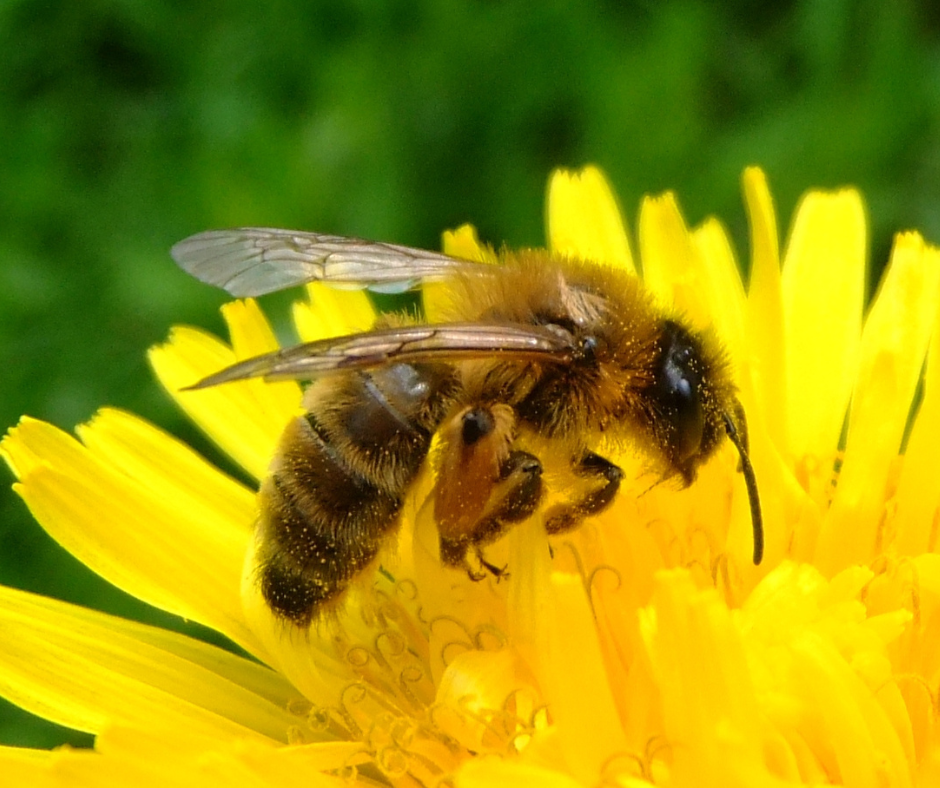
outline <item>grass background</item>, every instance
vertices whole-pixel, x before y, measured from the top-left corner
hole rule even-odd
[[[717,213],[727,224],[745,261],[747,235],[738,187],[742,167],[757,162],[767,170],[784,228],[803,189],[856,184],[868,200],[875,268],[886,259],[894,230],[918,226],[935,244],[940,238],[940,10],[928,1],[826,0],[776,3],[663,0],[629,3],[496,0],[422,0],[165,2],[151,0],[5,1],[0,10],[0,426],[6,429],[25,412],[69,429],[106,403],[130,409],[191,441],[216,461],[219,456],[179,415],[153,381],[143,355],[176,322],[223,330],[216,308],[225,297],[179,273],[167,253],[173,242],[205,228],[253,224],[306,228],[435,248],[442,230],[471,220],[492,243],[541,244],[545,179],[552,168],[597,163],[609,173],[631,223],[642,193],[676,189],[690,223]],[[0,582],[188,631],[196,631],[117,592],[52,544],[12,492],[0,493]],[[92,740],[0,705],[0,743],[43,746]]]

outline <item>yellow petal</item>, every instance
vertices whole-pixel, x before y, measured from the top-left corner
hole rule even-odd
[[[451,736],[470,751],[486,751],[500,746],[503,739],[510,739],[524,730],[520,724],[521,714],[508,712],[516,705],[518,693],[524,684],[517,662],[511,650],[487,651],[469,649],[454,657],[447,666],[438,684],[435,721],[445,734]],[[528,697],[536,697],[533,689],[528,689]]]
[[[515,649],[527,662],[537,676],[547,669],[543,664],[549,653],[554,612],[544,590],[550,585],[551,565],[544,527],[539,518],[535,517],[514,529],[510,535],[510,563],[513,575],[508,591],[507,609],[508,619],[508,634]]]
[[[620,719],[612,699],[593,614],[579,576],[556,572],[551,575],[551,594],[546,601],[551,605],[549,644],[541,678],[546,692],[554,723],[558,728],[562,753],[571,772],[586,784],[596,781],[604,766],[613,756],[626,750]]]
[[[682,216],[674,195],[668,192],[658,197],[644,199],[641,205],[639,223],[644,282],[662,304],[685,316],[697,329],[714,333],[729,353],[730,358],[740,368],[743,358],[744,318],[745,297],[743,287],[730,243],[724,230],[716,220],[710,219],[694,232],[690,232]]]
[[[26,765],[39,766],[45,765],[49,763],[53,752],[49,750],[39,750],[25,747],[5,746],[0,746],[0,762],[3,766],[3,774],[8,777],[7,767],[14,763],[18,763]]]
[[[748,212],[751,243],[751,268],[746,321],[749,350],[748,356],[757,407],[778,451],[787,451],[786,377],[784,345],[784,325],[778,238],[775,211],[764,173],[756,167],[745,169],[743,180],[744,191]]]
[[[298,722],[285,709],[253,690],[267,687],[283,698],[284,690],[276,690],[277,678],[267,669],[206,644],[85,609],[0,586],[0,620],[4,636],[0,642],[0,694],[40,716],[66,726],[95,733],[114,723],[144,728],[156,721],[196,735],[286,741],[288,729]],[[258,677],[245,681],[254,672]],[[197,653],[199,659],[186,658]]]
[[[933,786],[940,785],[940,747],[934,747],[932,751],[927,755],[919,765],[918,778],[915,784],[920,788],[933,788]]]
[[[242,565],[254,516],[252,493],[227,478],[184,446],[141,420],[116,411],[105,411],[81,430],[91,446],[87,447],[49,424],[26,418],[2,441],[2,452],[21,480],[15,488],[50,535],[77,558],[112,583],[148,603],[219,630],[252,651],[259,646],[244,622],[238,593]]]
[[[860,196],[856,191],[847,189],[836,193],[809,192],[798,207],[786,252],[782,278],[785,331],[789,449],[797,459],[807,455],[829,459],[836,449],[858,361],[867,250],[865,214]]]
[[[455,230],[442,233],[442,248],[445,254],[460,259],[493,264],[498,262],[497,256],[492,248],[479,240],[475,227],[466,223]],[[421,295],[424,312],[428,322],[432,323],[445,321],[450,311],[450,290],[446,282],[428,282],[422,288]]]
[[[895,546],[900,555],[916,555],[936,548],[936,526],[937,510],[940,505],[940,485],[936,484],[937,448],[940,443],[940,308],[933,320],[933,329],[927,359],[923,398],[909,438],[896,496],[897,508],[894,520],[897,531]],[[936,252],[930,247],[928,259],[933,260]]]
[[[739,368],[744,359],[743,349],[745,336],[744,319],[746,299],[740,273],[730,241],[724,228],[715,218],[709,218],[692,233],[692,240],[696,253],[693,259],[696,265],[696,278],[700,284],[700,296],[704,303],[704,308],[711,317],[711,324],[719,339],[728,352],[731,359]]]
[[[270,329],[254,302],[248,301],[229,306],[223,311],[233,336],[240,345],[234,353],[217,339],[199,330],[183,327],[173,329],[168,342],[150,349],[149,360],[162,384],[187,414],[231,457],[256,478],[264,477],[276,445],[288,421],[298,410],[301,396],[298,384],[292,381],[269,384],[259,380],[245,380],[196,391],[179,390],[237,361],[277,347]],[[248,340],[256,332],[262,339]]]
[[[32,788],[43,788],[54,784],[51,772],[51,767],[55,757],[52,751],[31,749],[23,747],[1,746],[0,751],[0,770],[7,784],[14,786],[28,786]]]
[[[377,314],[364,290],[339,290],[317,282],[307,285],[309,300],[294,302],[293,307],[293,320],[299,336],[304,343],[342,335],[366,331],[372,328]]]
[[[714,290],[708,282],[710,274],[701,257],[700,244],[712,254],[716,251],[714,231],[707,231],[697,243],[682,216],[674,194],[668,192],[656,197],[645,197],[641,204],[639,219],[639,234],[644,283],[662,305],[684,316],[697,330],[704,331],[714,328],[714,315],[710,312],[707,293]],[[741,316],[731,316],[732,326]]]
[[[475,227],[469,224],[465,224],[452,231],[445,231],[442,235],[442,248],[445,254],[460,259],[489,263],[497,263],[497,256],[490,246],[480,241]]]
[[[216,785],[282,788],[286,785],[302,784],[311,788],[340,788],[344,783],[342,778],[322,773],[301,758],[308,747],[282,748],[267,742],[246,739],[199,736],[165,727],[145,731],[113,725],[98,737],[95,751],[65,749],[52,753],[44,764],[33,764],[32,774],[23,770],[25,782],[10,783],[18,785],[58,786],[62,788],[103,788],[132,785],[136,788],[203,788]],[[329,760],[314,756],[312,763],[327,763],[322,768],[352,775],[356,764],[364,761],[353,749],[362,745],[345,743],[324,745],[335,753]]]
[[[759,711],[740,632],[727,608],[713,590],[697,591],[687,571],[659,572],[651,606],[642,612],[641,629],[662,696],[664,733],[673,750],[672,772],[677,785],[692,785],[707,778],[707,785],[761,785],[770,776],[764,763],[765,722]]]
[[[509,761],[494,757],[490,758],[480,757],[467,762],[455,776],[455,788],[519,788],[519,786],[531,786],[535,788],[583,788],[584,784],[558,771]]]
[[[204,528],[218,530],[217,540],[234,540],[235,550],[243,550],[252,526],[255,494],[240,483],[227,476],[181,441],[138,417],[126,412],[111,408],[103,408],[87,423],[76,428],[79,438],[91,452],[134,479],[158,496],[172,497],[181,512],[192,514],[192,518]],[[191,540],[195,536],[190,529],[179,535]]]
[[[551,175],[546,208],[549,246],[556,253],[623,267],[635,273],[633,259],[621,212],[614,194],[604,174],[596,167],[590,166],[578,171],[556,170]]]
[[[877,704],[864,684],[844,661],[832,642],[822,638],[806,635],[793,643],[793,678],[806,698],[812,698],[812,710],[817,728],[811,732],[822,755],[831,747],[831,768],[846,786],[911,785],[911,775],[904,749],[882,708]]]
[[[701,330],[708,324],[709,318],[696,303],[697,295],[689,274],[696,269],[695,253],[690,233],[681,214],[674,193],[667,192],[657,197],[645,197],[641,203],[638,222],[639,242],[642,264],[644,285],[665,305],[675,305],[680,312],[686,312],[687,317]]]
[[[905,631],[911,616],[905,610],[868,618],[860,597],[871,590],[873,574],[868,568],[852,566],[828,581],[812,566],[783,563],[763,579],[748,601],[742,619],[749,637],[747,641],[753,672],[768,715],[786,736],[804,776],[821,767],[833,781],[862,785],[907,785],[914,749],[912,732],[896,688],[885,647]]]
[[[919,381],[930,333],[940,303],[940,251],[927,248],[920,236],[912,232],[897,236],[890,262],[865,324],[861,343],[858,374],[850,413],[844,458],[833,504],[819,539],[817,565],[828,575],[850,564],[866,562],[876,549],[876,531],[883,519],[885,494],[889,471],[899,452],[915,389]]]
[[[255,739],[209,738],[196,735],[186,735],[170,726],[155,724],[143,731],[119,726],[110,726],[96,739],[96,750],[108,762],[152,769],[157,776],[165,769],[167,755],[171,753],[179,768],[177,773],[185,777],[187,771],[194,776],[199,775],[205,765],[224,770],[235,779],[225,784],[241,785],[247,779],[249,785],[260,784],[281,787],[300,783],[314,785],[320,784],[337,785],[336,777],[317,773],[326,770],[346,771],[368,760],[361,742],[337,741],[283,747],[276,742]]]

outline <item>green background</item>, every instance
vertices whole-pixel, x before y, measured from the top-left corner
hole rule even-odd
[[[198,230],[244,224],[297,227],[436,248],[442,230],[471,220],[492,243],[541,244],[545,181],[552,167],[597,163],[608,172],[632,223],[641,194],[675,188],[691,223],[717,213],[731,230],[745,261],[747,235],[738,182],[744,166],[757,162],[767,171],[784,227],[806,187],[856,184],[865,193],[872,225],[872,261],[883,263],[895,229],[916,227],[940,243],[940,14],[927,2],[708,2],[661,0],[633,3],[401,0],[343,2],[156,2],[152,1],[6,2],[0,8],[0,422],[6,429],[25,412],[69,429],[107,403],[132,410],[186,438],[216,461],[224,462],[182,418],[152,379],[143,354],[177,322],[223,330],[216,308],[225,297],[178,272],[167,252],[172,243]],[[0,494],[0,582],[194,632],[114,590],[58,549],[32,520],[20,500],[10,491]],[[90,743],[90,738],[49,725],[9,706],[0,706],[0,742],[41,746]],[[283,313],[284,297],[273,297],[268,306]]]

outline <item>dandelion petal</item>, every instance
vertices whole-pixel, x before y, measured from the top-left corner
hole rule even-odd
[[[789,449],[797,459],[805,455],[827,458],[835,451],[858,360],[864,291],[867,240],[864,210],[859,194],[852,189],[835,193],[812,192],[804,197],[797,211],[783,266],[782,285],[786,339],[787,406]]]
[[[851,564],[865,562],[875,549],[876,531],[884,513],[885,488],[890,468],[898,454],[940,299],[940,251],[927,248],[919,234],[905,233],[897,237],[890,263],[866,321],[861,341],[858,372],[849,419],[845,453],[832,508],[819,538],[817,564],[828,574]]]
[[[2,452],[21,479],[15,488],[50,535],[73,555],[110,582],[150,604],[217,629],[252,651],[258,646],[243,620],[239,592],[241,568],[254,516],[253,497],[249,491],[223,475],[183,445],[135,417],[116,411],[103,411],[81,431],[90,445],[86,446],[49,424],[26,418],[2,442]]]
[[[201,735],[283,740],[293,720],[287,711],[247,688],[246,683],[272,688],[279,678],[265,668],[211,646],[166,632],[150,634],[145,626],[12,589],[0,588],[0,623],[5,634],[0,644],[0,693],[30,711],[71,728],[96,733],[115,723],[145,728],[157,721]],[[243,682],[247,673],[259,673],[258,680]],[[198,652],[199,659],[186,658]]]
[[[624,267],[635,272],[632,254],[617,201],[603,173],[595,167],[587,167],[577,172],[557,170],[551,175],[546,208],[550,248],[557,253]]]

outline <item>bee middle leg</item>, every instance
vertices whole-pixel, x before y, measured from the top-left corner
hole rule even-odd
[[[499,567],[485,560],[483,548],[501,538],[512,525],[526,519],[534,512],[542,497],[542,464],[533,454],[511,448],[513,419],[508,405],[467,407],[445,431],[435,509],[440,535],[440,557],[445,566],[465,569],[472,580],[480,581],[489,573],[498,579],[507,576],[506,567]],[[472,565],[468,555],[472,550],[479,568]]]
[[[487,513],[486,517],[478,521],[456,538],[440,534],[440,549],[442,562],[446,565],[464,568],[471,580],[480,581],[489,573],[498,579],[508,577],[507,566],[499,567],[487,561],[482,548],[499,540],[513,525],[526,519],[534,513],[541,499],[542,491],[541,477],[542,469],[540,461],[531,453],[513,450],[501,465],[499,477],[490,491],[491,501],[497,502]],[[482,570],[477,570],[470,562],[468,554],[472,550]]]
[[[577,527],[585,517],[600,513],[610,505],[619,489],[624,474],[621,468],[603,457],[593,452],[588,452],[572,466],[576,476],[592,481],[601,482],[601,486],[591,490],[574,502],[555,505],[546,513],[546,532],[551,535],[567,532]]]

